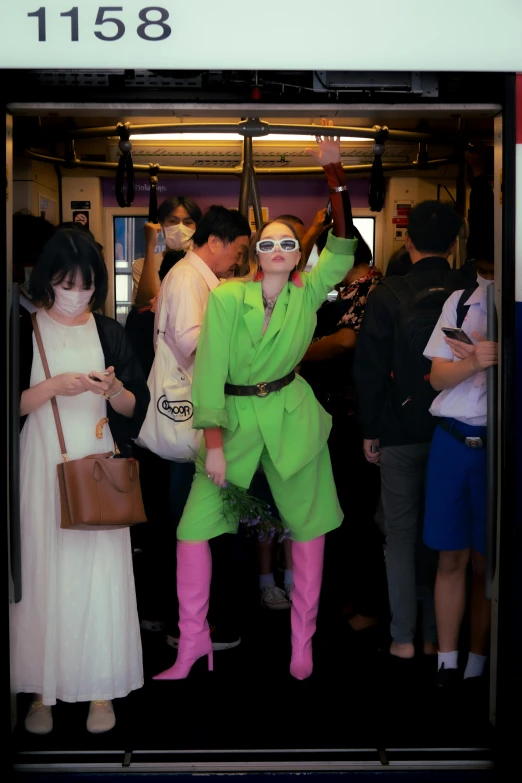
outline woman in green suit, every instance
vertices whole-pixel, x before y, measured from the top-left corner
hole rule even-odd
[[[317,137],[318,151],[309,151],[326,172],[331,195],[333,226],[319,261],[309,274],[301,272],[304,262],[293,226],[280,220],[265,224],[251,240],[249,276],[228,282],[211,291],[198,345],[193,381],[194,427],[205,431],[205,472],[198,470],[178,529],[177,566],[180,639],[176,664],[154,679],[184,679],[196,660],[206,654],[212,670],[212,648],[207,621],[211,567],[209,538],[236,531],[236,527],[225,519],[220,488],[226,480],[247,490],[260,462],[263,468],[282,519],[291,532],[294,583],[291,614],[292,644],[291,675],[300,680],[309,677],[313,669],[311,640],[315,630],[321,583],[325,533],[340,526],[342,517],[335,488],[327,444],[332,419],[316,400],[310,386],[294,372],[311,341],[316,323],[316,312],[329,293],[352,267],[357,241],[354,237],[350,204],[340,159],[339,139]]]

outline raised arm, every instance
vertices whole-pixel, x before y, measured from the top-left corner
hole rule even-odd
[[[332,208],[333,227],[329,232],[326,244],[318,262],[308,276],[308,285],[313,295],[316,308],[320,306],[334,286],[341,282],[354,263],[354,256],[358,240],[354,236],[351,206],[340,158],[340,140],[336,137],[325,137],[317,136],[318,149],[307,149],[324,171],[329,185]]]
[[[332,215],[333,225],[332,232],[334,236],[351,239],[354,237],[351,204],[346,183],[346,177],[341,163],[340,148],[340,137],[316,136],[318,149],[311,148],[306,150],[324,170],[328,183],[332,208]],[[332,121],[327,125],[332,126]]]
[[[326,214],[326,207],[317,212],[310,227],[301,240],[301,251],[304,258],[308,261],[315,244],[320,236],[331,227],[331,224],[325,224]]]
[[[135,307],[143,307],[149,304],[150,300],[157,296],[159,289],[159,279],[155,263],[155,248],[157,244],[158,233],[161,231],[161,225],[148,222],[144,228],[145,238],[145,251],[143,267],[136,292],[135,303]]]

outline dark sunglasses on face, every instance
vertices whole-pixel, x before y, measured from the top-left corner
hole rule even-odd
[[[256,243],[256,249],[258,253],[266,253],[273,252],[277,245],[282,252],[291,252],[300,248],[298,240],[291,238],[284,238],[276,241],[270,239],[260,240]]]

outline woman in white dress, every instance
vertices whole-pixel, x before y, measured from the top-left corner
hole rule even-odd
[[[22,312],[20,345],[21,485],[22,600],[13,607],[11,627],[11,654],[12,692],[34,693],[34,700],[25,719],[25,728],[32,733],[47,734],[53,726],[51,706],[59,699],[66,702],[90,701],[86,728],[94,734],[111,729],[115,723],[112,701],[143,685],[142,655],[134,585],[129,529],[90,531],[61,529],[56,465],[62,460],[50,399],[56,396],[70,460],[113,450],[115,440],[122,456],[130,456],[131,439],[139,432],[149,401],[148,387],[120,325],[116,321],[93,312],[102,306],[107,294],[107,271],[96,242],[79,230],[59,230],[46,245],[31,278],[32,300],[40,305],[36,315],[52,377],[46,380],[28,313]],[[103,419],[108,419],[98,438],[95,430]]]

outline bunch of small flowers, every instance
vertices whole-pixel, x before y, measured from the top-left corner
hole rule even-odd
[[[221,496],[223,500],[223,513],[228,522],[241,524],[245,526],[248,535],[256,535],[259,541],[272,542],[275,538],[279,543],[289,537],[290,532],[282,522],[271,513],[270,505],[264,501],[249,495],[246,491],[229,482],[225,482],[221,489]]]

